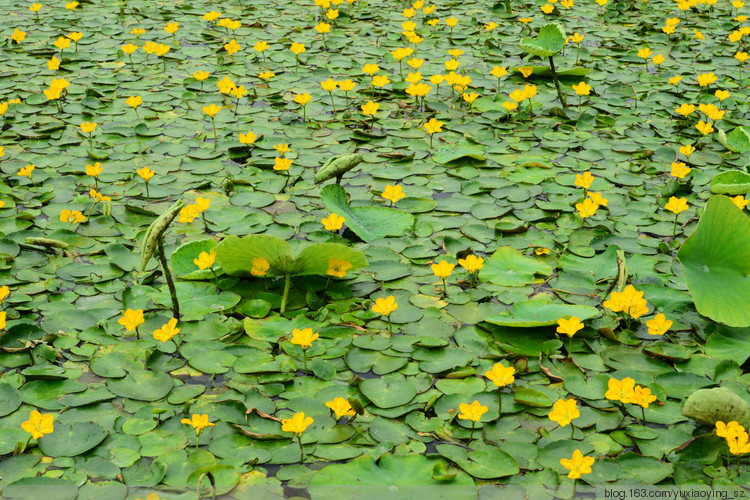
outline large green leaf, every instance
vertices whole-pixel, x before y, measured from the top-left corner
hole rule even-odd
[[[304,248],[296,258],[290,245],[280,238],[269,235],[251,235],[240,238],[233,236],[228,237],[216,247],[217,255],[217,261],[228,274],[243,276],[251,276],[252,258],[265,258],[270,266],[266,274],[270,276],[291,275],[306,275],[327,274],[329,267],[330,259],[346,260],[352,265],[348,272],[367,266],[367,262],[362,252],[355,251],[345,245],[337,243],[327,243],[313,244]]]
[[[38,440],[40,448],[45,455],[56,457],[72,457],[83,453],[93,448],[103,441],[109,434],[107,430],[100,425],[93,422],[81,422],[72,424],[54,424],[54,432],[43,436]]]
[[[379,378],[367,379],[360,383],[359,388],[363,395],[380,408],[391,408],[405,404],[412,400],[417,392],[413,385],[406,381],[403,375],[396,373],[392,373]]]
[[[137,371],[129,374],[124,378],[116,380],[107,380],[107,388],[113,393],[122,397],[144,401],[157,401],[163,398],[168,394],[172,387],[174,382],[172,378],[166,373],[156,373],[144,371]]]
[[[564,29],[559,23],[549,23],[541,28],[538,35],[535,39],[529,38],[524,38],[520,43],[521,48],[530,54],[542,57],[549,57],[554,55],[561,51],[565,44],[566,36]]]
[[[591,306],[560,304],[550,303],[546,297],[515,303],[510,310],[484,318],[487,322],[503,326],[520,327],[533,327],[555,325],[560,318],[569,318],[575,316],[581,321],[593,318],[601,314],[597,308]]]
[[[750,265],[750,219],[726,196],[717,196],[710,199],[695,231],[683,244],[677,255],[682,265],[687,286],[699,313],[716,321],[735,327],[750,326]]]
[[[462,447],[453,445],[441,444],[436,447],[437,452],[446,458],[454,462],[460,467],[476,478],[481,479],[492,479],[496,478],[516,475],[519,471],[519,466],[514,458],[498,448],[493,448],[469,451]]]
[[[720,143],[730,150],[736,152],[745,153],[750,152],[750,133],[743,127],[737,127],[728,135],[719,127],[717,137]]]
[[[414,217],[410,214],[386,207],[352,207],[348,204],[346,193],[341,186],[333,184],[324,187],[321,191],[321,199],[329,211],[345,218],[345,225],[364,241],[368,242],[388,236],[401,236],[414,225]]]
[[[476,498],[476,488],[472,479],[469,475],[461,471],[449,474],[445,474],[447,464],[443,460],[430,458],[420,455],[398,456],[387,454],[382,456],[378,462],[372,457],[368,455],[360,457],[343,464],[334,464],[323,468],[311,478],[310,492],[312,500],[352,498],[388,498],[392,500],[412,499],[427,494],[433,499],[467,500]]]
[[[182,245],[174,251],[170,257],[171,266],[174,271],[175,275],[183,279],[209,279],[214,277],[214,272],[210,269],[201,270],[193,261],[203,252],[209,252],[216,247],[217,243],[213,238],[207,238],[186,243]],[[215,265],[214,270],[217,274],[221,274],[220,268]]]
[[[488,281],[501,286],[523,286],[533,282],[535,274],[547,275],[552,273],[552,268],[544,262],[531,258],[523,256],[519,251],[511,247],[502,247],[497,250],[484,262],[484,266],[480,271],[479,277],[481,281]]]
[[[715,194],[742,195],[750,193],[750,174],[737,170],[733,170],[717,174],[711,181],[710,191]]]
[[[735,421],[747,428],[750,424],[750,404],[725,387],[719,387],[710,389],[700,389],[691,394],[683,404],[682,414],[700,423],[712,426],[718,421],[726,422]]]

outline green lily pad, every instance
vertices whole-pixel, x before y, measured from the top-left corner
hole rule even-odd
[[[110,391],[115,394],[122,397],[143,401],[157,401],[163,398],[169,393],[172,388],[174,381],[168,374],[143,371],[135,371],[130,373],[125,377],[121,379],[107,381],[107,386]]]
[[[695,232],[685,241],[676,256],[682,265],[686,283],[699,313],[716,321],[734,327],[750,327],[750,317],[747,313],[750,308],[750,219],[726,196],[715,196],[709,200]]]
[[[345,218],[345,225],[364,241],[368,242],[389,236],[403,236],[414,224],[414,217],[410,214],[386,207],[352,207],[347,200],[347,195],[342,187],[335,184],[330,184],[321,189],[321,199],[329,211]]]
[[[213,271],[209,269],[200,270],[194,262],[203,251],[209,253],[218,243],[212,238],[197,240],[182,245],[175,250],[170,257],[170,262],[175,275],[183,279],[210,279],[214,277],[214,271],[218,275],[222,273],[219,267],[215,266]]]
[[[549,23],[541,28],[536,38],[525,38],[521,40],[520,47],[530,54],[542,57],[550,57],[560,52],[565,45],[566,39],[565,29],[558,23]]]
[[[413,385],[406,381],[403,375],[399,374],[389,374],[379,378],[369,379],[364,380],[360,383],[359,388],[363,395],[380,408],[393,408],[407,403],[413,399],[417,392]]]
[[[43,436],[38,440],[40,448],[45,455],[55,457],[73,457],[92,449],[102,442],[110,433],[102,426],[93,422],[80,422],[72,424],[54,424],[54,432]]]
[[[717,421],[727,422],[736,421],[741,425],[747,428],[750,423],[750,404],[725,387],[718,387],[711,389],[701,389],[694,392],[685,400],[682,410],[682,415],[707,425],[714,426]]]
[[[560,318],[578,317],[581,322],[601,315],[601,313],[597,308],[583,305],[573,305],[549,303],[548,299],[541,298],[515,303],[510,310],[487,317],[483,320],[497,325],[513,327],[532,327],[556,325]]]
[[[750,192],[750,174],[737,170],[718,173],[711,181],[710,193],[719,194],[726,194],[731,196],[740,195],[744,195]]]
[[[552,268],[547,264],[539,260],[524,256],[517,250],[511,247],[502,247],[497,250],[484,262],[484,266],[479,272],[479,279],[482,281],[488,281],[497,285],[506,286],[513,286],[518,287],[533,283],[535,274],[548,275],[552,273]]]

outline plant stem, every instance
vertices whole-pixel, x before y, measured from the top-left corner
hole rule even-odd
[[[572,336],[569,337],[568,353],[568,357],[572,358]]]
[[[149,185],[148,181],[145,181],[146,187],[146,192],[147,198],[150,198],[149,189]]]
[[[303,348],[303,355],[304,371],[306,377],[308,373],[307,370],[307,362],[306,349]]]
[[[390,314],[386,317],[388,317],[388,328],[390,333],[392,334],[392,323],[391,319]]]
[[[556,71],[554,63],[553,56],[549,56],[549,62],[553,78],[554,83],[557,91],[558,96],[563,107],[568,107],[564,96],[562,92],[557,78]]]
[[[678,214],[675,214],[675,217],[673,229],[673,234],[672,239],[674,240],[676,236],[676,228],[677,224]]]
[[[502,396],[500,388],[498,388],[498,421],[501,417],[502,411]]]
[[[304,460],[304,456],[303,447],[301,441],[301,434],[297,434],[298,442],[300,450],[300,464],[302,464]]]
[[[642,412],[642,425],[645,426],[645,407],[642,406],[641,408]]]
[[[280,309],[280,313],[283,315],[285,311],[290,287],[290,281],[291,277],[288,273],[285,276],[285,281],[281,304]]]
[[[571,440],[574,439],[575,428],[574,427],[571,421]]]
[[[211,117],[212,124],[214,135],[214,148],[216,148],[217,144],[217,134],[215,125],[215,121],[213,117]]]
[[[169,270],[163,244],[163,237],[160,236],[158,240],[158,252],[159,258],[168,287],[171,296],[173,317],[179,320],[180,314],[179,305],[175,287],[171,274]]]
[[[473,436],[476,425],[475,421],[474,423],[473,421],[470,434],[470,441],[474,440],[473,439]]]

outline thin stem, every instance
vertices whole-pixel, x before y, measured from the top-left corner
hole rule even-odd
[[[570,438],[571,440],[574,439],[575,428],[571,421],[570,427],[571,425],[571,436]]]
[[[561,103],[563,107],[567,107],[567,104],[564,95],[561,90],[557,77],[556,71],[554,63],[553,56],[550,56],[549,59],[550,68],[552,73],[554,83]]]
[[[502,413],[502,394],[500,388],[498,388],[498,421],[501,417]]]
[[[285,311],[290,287],[290,283],[291,277],[288,273],[285,276],[285,282],[284,287],[280,309],[280,313],[283,315]]]
[[[145,181],[146,187],[146,192],[147,198],[150,198],[149,189],[149,185],[148,181]]]
[[[386,317],[388,317],[388,328],[390,333],[392,334],[392,321],[390,315],[390,314]]]
[[[330,96],[331,98],[332,106],[334,114],[336,113],[336,110],[333,96],[332,91],[329,91]]]
[[[307,362],[306,349],[303,348],[303,357],[304,371],[306,377],[308,373],[307,368]]]
[[[645,407],[642,406],[641,408],[642,414],[642,425],[645,426]]]
[[[474,440],[473,439],[473,436],[476,425],[475,421],[474,423],[473,421],[470,434],[470,441]]]
[[[300,464],[302,464],[304,460],[304,454],[303,447],[301,441],[301,434],[297,434],[297,437],[300,450]]]
[[[568,353],[568,357],[572,358],[572,336],[569,337]]]
[[[163,237],[158,237],[158,252],[160,264],[161,264],[171,297],[173,317],[179,320],[180,314],[179,305],[175,287],[165,254],[163,243]]]
[[[673,229],[673,234],[672,239],[674,240],[676,236],[676,231],[678,215],[679,214],[675,214],[675,217]]]
[[[215,121],[213,117],[211,117],[212,124],[214,135],[214,147],[216,147],[217,143],[217,134],[215,125]]]

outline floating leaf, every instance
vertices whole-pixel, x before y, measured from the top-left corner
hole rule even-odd
[[[565,44],[566,40],[566,36],[564,28],[558,23],[549,23],[541,28],[536,38],[524,38],[520,43],[521,48],[530,54],[542,57],[549,57],[554,55],[561,51]]]
[[[707,425],[714,426],[717,421],[727,422],[736,421],[746,428],[750,425],[750,404],[725,387],[718,387],[710,389],[700,389],[691,394],[685,401],[682,408],[682,415]]]
[[[542,261],[524,256],[517,250],[511,247],[502,247],[497,250],[484,262],[484,266],[479,273],[479,277],[481,281],[488,281],[495,284],[503,286],[523,286],[533,282],[535,274],[548,275],[552,273],[552,268]]]

